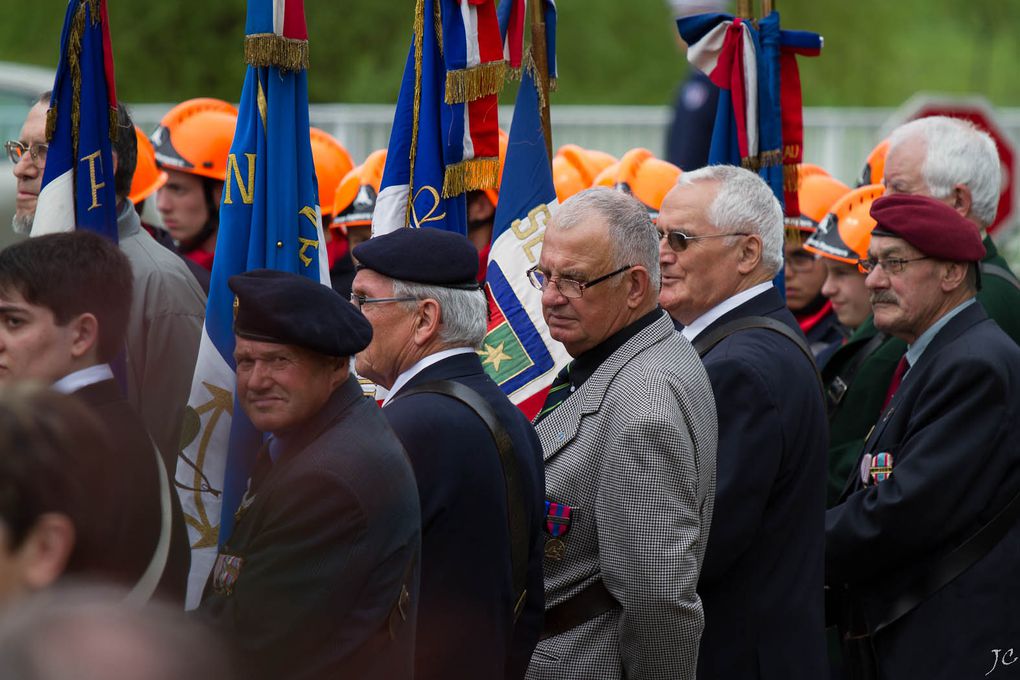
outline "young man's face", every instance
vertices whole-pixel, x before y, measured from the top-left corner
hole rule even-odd
[[[187,241],[199,235],[209,219],[209,212],[206,202],[202,177],[172,169],[167,169],[168,179],[165,185],[158,190],[156,202],[156,206],[167,229],[173,238],[179,241]]]
[[[28,303],[17,290],[1,290],[0,295],[0,383],[35,380],[48,385],[60,379],[72,371],[72,348],[77,330],[74,322],[59,326],[53,313],[49,308]]]

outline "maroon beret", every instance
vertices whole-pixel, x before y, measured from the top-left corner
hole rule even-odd
[[[893,236],[905,240],[926,256],[942,260],[966,262],[982,260],[986,253],[978,227],[947,204],[929,197],[914,195],[895,194],[882,196],[874,201],[869,213],[876,222],[876,226],[872,232],[872,236]]]

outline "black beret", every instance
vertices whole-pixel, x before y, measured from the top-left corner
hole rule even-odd
[[[303,276],[275,270],[257,269],[230,277],[228,283],[235,296],[234,332],[237,336],[252,340],[300,346],[325,355],[341,357],[350,356],[364,349],[372,339],[372,326],[359,310],[329,287]]]
[[[943,260],[964,262],[981,260],[986,253],[978,227],[947,204],[933,198],[916,195],[893,194],[880,197],[873,202],[870,213],[876,224],[872,236],[893,236],[905,240],[926,256]]]
[[[401,228],[387,234],[373,237],[355,247],[352,252],[360,267],[369,269],[391,278],[421,284],[464,289],[478,289],[477,277],[479,262],[479,253],[465,236],[436,228]]]

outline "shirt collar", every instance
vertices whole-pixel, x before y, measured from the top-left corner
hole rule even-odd
[[[976,298],[972,297],[955,307],[945,314],[919,336],[913,344],[909,345],[906,352],[906,356],[909,366],[915,365],[927,347],[938,333],[943,328],[956,316],[965,309],[976,302]]]
[[[382,404],[384,408],[389,402],[399,391],[408,382],[416,375],[428,367],[450,357],[462,354],[475,353],[475,349],[468,347],[459,347],[440,351],[422,358],[399,375],[394,382]]]
[[[112,370],[109,364],[104,363],[88,367],[71,373],[56,381],[51,388],[64,394],[71,394],[87,386],[107,380],[115,379]]]
[[[724,315],[757,296],[774,287],[772,281],[766,281],[738,293],[721,302],[697,318],[690,324],[684,327],[681,333],[687,340],[692,342],[713,323]]]
[[[130,200],[124,199],[118,212],[117,220],[118,234],[119,239],[124,239],[137,233],[141,230],[141,222],[133,204]]]
[[[662,307],[656,306],[652,311],[619,330],[596,346],[581,354],[573,361],[568,374],[572,392],[579,388],[611,355],[637,334],[663,317]]]

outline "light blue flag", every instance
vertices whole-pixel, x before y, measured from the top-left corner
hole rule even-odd
[[[306,74],[308,49],[302,0],[248,0],[245,51],[248,66],[240,101],[237,127],[231,148],[220,210],[220,222],[205,324],[188,410],[193,423],[198,420],[198,435],[185,447],[177,475],[192,546],[192,569],[189,581],[188,608],[196,607],[218,548],[232,533],[234,514],[243,497],[254,459],[263,440],[236,402],[233,321],[234,294],[228,289],[228,277],[259,267],[298,273],[328,285],[328,270],[310,141]]]

